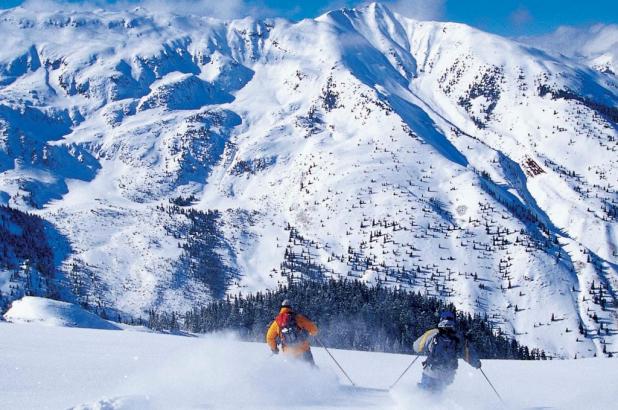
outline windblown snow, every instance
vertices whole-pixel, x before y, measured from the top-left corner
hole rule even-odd
[[[566,57],[556,57],[527,45],[458,24],[410,20],[376,3],[362,8],[335,10],[313,20],[220,20],[204,17],[150,12],[146,10],[34,13],[20,7],[0,12],[0,27],[4,44],[0,53],[0,201],[50,220],[72,246],[56,277],[65,299],[117,314],[139,316],[149,309],[184,310],[222,295],[275,287],[289,276],[354,278],[417,290],[452,302],[463,311],[483,313],[522,343],[566,358],[616,350],[618,271],[618,155],[618,86],[614,75],[595,70]],[[11,273],[0,272],[4,294]]]
[[[525,38],[521,40],[554,53],[561,54],[576,59],[597,70],[609,74],[618,75],[618,25],[614,24],[597,24],[587,28],[564,26],[560,27],[553,33],[547,35]]]

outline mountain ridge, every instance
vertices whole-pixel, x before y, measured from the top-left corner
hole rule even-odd
[[[296,23],[278,19],[225,21],[196,16],[150,15],[148,11],[29,14],[25,9],[0,12],[1,30],[13,33],[9,49],[22,51],[0,53],[0,99],[2,198],[8,205],[35,212],[56,225],[72,244],[72,253],[59,268],[63,284],[78,302],[137,316],[148,309],[183,310],[211,299],[214,293],[271,288],[291,276],[317,279],[329,276],[386,282],[452,301],[464,310],[489,314],[503,330],[525,344],[564,356],[599,353],[616,335],[617,244],[616,123],[611,114],[618,104],[618,88],[611,76],[563,58],[459,24],[412,21],[375,2],[361,9],[342,9]],[[588,336],[573,334],[582,325]]]

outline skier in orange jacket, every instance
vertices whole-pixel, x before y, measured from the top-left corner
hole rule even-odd
[[[308,339],[308,336],[315,336],[318,332],[317,326],[307,318],[301,314],[297,313],[292,309],[291,302],[287,299],[282,302],[280,312],[270,326],[266,336],[266,341],[274,355],[279,353],[278,342],[281,346],[281,350],[286,354],[292,357],[301,359],[315,366]]]

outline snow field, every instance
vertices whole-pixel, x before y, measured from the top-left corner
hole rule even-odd
[[[10,309],[4,314],[4,318],[8,321],[15,323],[35,323],[50,326],[56,326],[77,327],[110,330],[117,330],[122,329],[111,322],[104,320],[98,316],[75,305],[69,303],[42,298],[27,296],[12,303]]]
[[[392,392],[356,391],[343,386],[345,380],[322,348],[312,348],[319,370],[315,371],[304,364],[285,361],[281,356],[271,357],[266,344],[239,342],[233,335],[213,335],[197,338],[128,331],[111,331],[0,323],[0,383],[3,387],[0,408],[45,409],[279,409],[411,409],[498,409],[500,404],[480,373],[462,362],[455,381],[443,397],[431,397],[419,392],[415,386],[420,377],[420,359]],[[618,394],[607,382],[618,378],[618,366],[616,360],[586,359],[582,360],[537,362],[483,361],[483,368],[511,408],[547,407],[563,409],[614,409]],[[385,388],[393,382],[410,362],[413,356],[337,350],[332,349],[332,353],[359,386]]]

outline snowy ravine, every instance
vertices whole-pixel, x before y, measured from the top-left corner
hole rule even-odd
[[[265,344],[237,342],[230,336],[213,336],[194,338],[138,332],[51,327],[29,324],[9,324],[0,322],[0,361],[1,408],[106,410],[179,409],[370,409],[393,410],[402,409],[502,409],[498,399],[478,371],[461,362],[454,384],[441,397],[429,397],[418,391],[416,384],[420,377],[421,367],[418,361],[391,392],[351,390],[344,377],[323,349],[313,348],[318,370],[313,370],[301,363],[285,362],[279,357],[269,358],[269,351]],[[483,361],[483,368],[510,409],[614,409],[618,395],[607,383],[618,378],[618,369],[614,360],[582,359],[566,361]],[[337,350],[330,350],[356,384],[367,387],[384,388],[393,383],[410,362],[412,356]]]
[[[140,316],[148,309],[182,311],[224,294],[271,288],[291,276],[354,278],[409,288],[448,300],[464,311],[484,313],[497,325],[524,344],[563,357],[585,357],[618,350],[618,194],[618,87],[615,75],[459,24],[414,21],[375,3],[360,9],[338,9],[313,20],[219,20],[197,16],[154,14],[147,10],[38,13],[19,8],[0,12],[0,29],[5,44],[0,49],[0,202],[44,217],[70,245],[56,277],[61,297],[113,314]],[[7,296],[12,278],[25,276],[0,270],[0,291]]]

